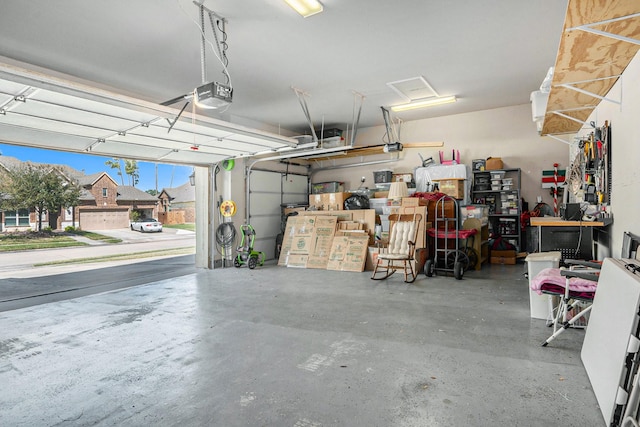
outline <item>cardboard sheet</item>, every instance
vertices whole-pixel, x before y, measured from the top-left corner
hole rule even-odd
[[[347,271],[360,272],[364,271],[368,249],[368,237],[365,235],[352,235],[348,236],[334,236],[332,247],[327,266],[328,270]]]

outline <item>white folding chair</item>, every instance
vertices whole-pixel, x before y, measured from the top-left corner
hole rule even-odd
[[[552,320],[553,334],[543,342],[541,346],[546,346],[568,328],[572,327],[589,313],[594,297],[601,265],[599,262],[575,260],[565,260],[564,262],[570,268],[548,268],[541,271],[531,280],[532,285],[543,293],[560,298],[560,302],[555,309]],[[585,306],[579,312],[575,312],[579,305]]]

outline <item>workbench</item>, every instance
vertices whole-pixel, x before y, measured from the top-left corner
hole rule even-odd
[[[563,259],[601,259],[610,255],[610,246],[609,227],[613,221],[610,217],[595,221],[569,221],[556,217],[530,217],[532,232],[533,247],[537,246],[538,252],[560,251]]]

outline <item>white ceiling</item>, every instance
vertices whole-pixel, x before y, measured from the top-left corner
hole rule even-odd
[[[423,76],[439,95],[458,95],[458,103],[394,115],[406,121],[528,103],[531,92],[538,89],[549,67],[554,65],[568,0],[404,0],[397,2],[366,0],[324,0],[324,13],[304,19],[294,12],[281,0],[205,0],[204,5],[227,19],[229,72],[234,89],[233,104],[221,116],[207,111],[212,117],[288,135],[308,132],[307,122],[292,86],[307,93],[310,115],[316,125],[345,128],[354,118],[354,91],[365,96],[360,127],[384,124],[380,107],[404,102],[386,83]],[[88,0],[27,1],[4,0],[0,17],[0,55],[70,75],[139,99],[158,104],[191,91],[201,84],[199,31],[193,20],[198,20],[197,8],[191,0]],[[224,81],[220,65],[209,48],[207,52],[208,80]],[[211,38],[211,29],[207,21],[206,35]]]

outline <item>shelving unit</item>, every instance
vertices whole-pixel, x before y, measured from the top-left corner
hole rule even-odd
[[[495,235],[500,235],[504,239],[516,246],[519,252],[523,246],[520,223],[521,207],[521,197],[520,193],[521,183],[521,172],[520,168],[485,171],[477,171],[473,173],[472,202],[476,204],[486,204],[489,209],[489,223],[490,231]]]

